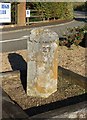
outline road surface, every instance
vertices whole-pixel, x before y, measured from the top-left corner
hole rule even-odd
[[[27,49],[27,41],[26,36],[29,36],[30,32],[33,28],[26,28],[28,29],[23,29],[11,31],[1,31],[0,34],[2,37],[0,40],[0,52],[3,51],[1,52],[14,51],[23,49]],[[85,26],[85,20],[84,22],[85,18],[85,14],[83,13],[76,12],[75,14],[76,18],[77,19],[72,21],[68,23],[63,24],[65,23],[58,25],[60,24],[56,25],[44,26],[44,28],[48,28],[51,29],[51,30],[56,32],[59,36],[59,37],[63,37],[62,36],[65,32],[67,35],[67,28],[71,28],[81,26]],[[25,39],[22,39],[23,38]]]

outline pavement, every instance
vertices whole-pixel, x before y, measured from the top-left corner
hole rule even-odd
[[[33,27],[27,26],[26,27],[24,26],[19,27],[19,30],[16,26],[16,29],[15,27],[13,28],[9,28],[9,31],[7,28],[3,28],[2,32],[0,33],[2,37],[1,41],[0,39],[0,44],[2,49],[0,51],[3,52],[7,52],[19,50],[27,49],[27,40],[26,36],[27,38],[30,34],[30,31],[34,28],[39,27],[43,27],[49,29],[50,29],[58,34],[59,37],[63,37],[62,36],[65,32],[67,35],[67,28],[71,28],[80,26],[84,26],[85,25],[84,21],[78,21],[72,20],[74,21],[69,21],[66,23],[61,23],[61,24],[53,22],[54,23],[50,24],[52,23],[48,24],[47,23],[42,25],[40,24],[36,24],[31,26]]]
[[[0,29],[3,31],[1,32],[7,31],[11,31],[23,29],[31,28],[44,26],[55,25],[62,24],[73,21],[74,20],[54,20],[56,21],[52,20],[49,22],[50,21],[45,21],[29,24],[31,25],[20,26],[22,25],[19,26],[15,24],[16,25],[4,25],[0,26]]]
[[[14,120],[18,119],[29,120],[29,116],[25,113],[21,107],[12,101],[12,99],[10,99],[10,98],[4,90],[2,88],[2,120],[8,119],[9,120]]]
[[[23,26],[12,25],[8,26],[1,26],[0,31],[1,38],[0,41],[0,52],[8,52],[20,50],[27,49],[27,37],[29,37],[30,33],[30,31],[34,28],[39,27],[43,27],[49,29],[50,29],[58,34],[59,38],[63,37],[64,32],[65,34],[69,33],[67,32],[67,28],[71,28],[81,26],[81,27],[85,26],[85,15],[84,13],[76,12],[75,15],[75,19],[73,20],[61,20],[63,21],[59,20],[53,21],[47,22],[49,21],[45,22],[42,22],[29,25]]]
[[[0,31],[1,29],[4,33],[4,31],[9,31],[21,29],[31,28],[45,26],[54,25],[58,24],[56,25],[61,24],[63,24],[71,21],[74,19],[70,20],[57,20],[53,21],[55,20],[50,20],[50,23],[48,20],[44,21],[41,21],[28,24],[30,25],[20,26],[22,25],[18,26],[17,24],[5,25],[1,25],[0,27]],[[87,12],[78,11],[74,11],[74,18],[79,19],[77,18],[82,18],[83,19],[87,17]]]
[[[70,98],[68,99],[63,101],[58,101],[57,100],[57,103],[52,104],[51,105],[51,106],[56,105],[57,107],[58,104],[58,102],[59,102],[60,102],[60,104],[61,106],[64,105],[64,103],[61,102],[66,102],[65,103],[65,106],[61,107],[59,107],[56,109],[48,111],[46,111],[43,113],[35,115],[29,118],[32,120],[33,119],[42,119],[46,120],[44,119],[49,120],[53,120],[54,119],[59,120],[63,119],[66,120],[75,119],[76,120],[77,119],[82,120],[82,119],[86,120],[87,118],[86,114],[87,116],[87,102],[86,101],[77,103],[77,104],[67,105],[67,101],[68,103],[69,104],[70,103],[70,99],[72,99],[72,98]],[[76,99],[74,98],[73,98],[73,101]],[[39,108],[40,110],[40,107]]]

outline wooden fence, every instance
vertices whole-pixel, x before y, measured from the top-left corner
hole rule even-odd
[[[45,17],[44,19],[44,11],[32,10],[34,9],[30,10],[30,17],[28,18],[26,18],[26,25],[28,25],[34,23],[40,22],[44,21]]]

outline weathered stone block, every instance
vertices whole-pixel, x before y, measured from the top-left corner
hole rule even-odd
[[[58,66],[58,35],[56,33],[48,29],[38,28],[31,30],[30,39],[28,41],[28,64],[27,81],[27,95],[32,96],[42,97],[46,98],[47,97],[56,91],[57,91],[57,86],[58,70],[57,72]]]

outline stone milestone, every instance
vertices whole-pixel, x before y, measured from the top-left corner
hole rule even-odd
[[[57,33],[54,32],[48,29],[40,28],[36,28],[31,31],[29,40],[27,41],[28,49],[28,62],[27,79],[27,94],[28,96],[41,97],[46,98],[50,96],[50,95],[56,91],[57,91],[57,87],[58,71],[58,39],[59,41]]]

